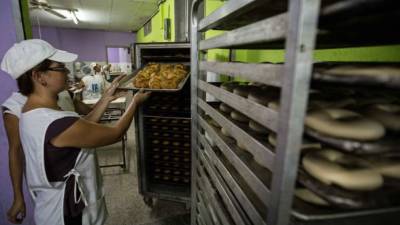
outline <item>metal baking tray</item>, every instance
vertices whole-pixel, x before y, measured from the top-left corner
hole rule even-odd
[[[173,92],[180,91],[184,86],[190,76],[190,69],[189,71],[185,78],[179,83],[176,89],[162,89],[142,88],[138,88],[133,85],[133,82],[135,78],[139,71],[140,71],[145,68],[144,67],[140,68],[142,69],[136,70],[132,73],[128,75],[121,81],[119,86],[118,89],[122,90],[133,91],[137,91],[141,89],[146,90],[144,91],[159,92]],[[158,63],[161,64],[169,64],[167,63]]]
[[[340,210],[322,207],[315,206],[304,202],[296,198],[295,197],[293,204],[293,208],[291,213],[292,217],[291,225],[361,225],[398,225],[398,216],[400,213],[400,207],[394,207],[377,209],[359,210]]]
[[[348,225],[363,224],[363,225],[398,224],[396,219],[400,212],[400,207],[398,204],[398,195],[395,189],[386,186],[379,190],[368,193],[348,191],[334,186],[326,186],[306,173],[301,167],[299,173],[298,181],[303,185],[315,193],[335,196],[341,199],[338,203],[342,206],[350,202],[355,203],[365,203],[370,205],[376,205],[372,208],[352,209],[346,207],[342,209],[337,205],[324,207],[325,206],[317,206],[305,202],[297,198],[294,198],[292,215],[295,222],[291,224],[324,225],[335,225],[339,224],[344,225]],[[395,194],[391,197],[386,193],[389,191]],[[381,199],[382,197],[387,199]]]
[[[398,136],[394,135],[387,135],[383,138],[379,140],[375,141],[358,141],[354,140],[337,138],[324,135],[320,133],[309,128],[305,128],[305,132],[308,136],[321,142],[336,148],[343,151],[355,154],[362,155],[382,154],[386,154],[395,156],[396,155],[400,156],[399,143]]]
[[[377,70],[381,69],[383,70],[389,68],[398,69],[400,68],[400,64],[396,63],[354,63],[317,63],[313,66],[315,67],[313,74],[313,81],[317,81],[339,83],[350,85],[375,86],[382,88],[382,87],[393,88],[400,88],[400,72],[394,75],[387,72],[382,72],[384,73],[374,75],[372,74],[367,74],[364,72],[360,72],[360,70],[366,71],[370,69],[374,69]],[[332,72],[330,70],[341,67],[345,70],[350,71],[358,70],[357,73],[343,75],[338,72]]]

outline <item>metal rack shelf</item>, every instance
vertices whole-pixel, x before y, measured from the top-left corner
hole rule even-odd
[[[322,6],[320,12],[318,38],[316,48],[325,48],[393,44],[399,43],[400,32],[392,28],[400,25],[400,12],[398,8],[400,4],[397,0],[383,0],[379,1],[375,0],[368,1],[360,0],[347,1],[337,0],[326,0],[321,2]],[[230,31],[220,35],[206,40],[200,41],[199,50],[204,50],[212,48],[259,49],[269,49],[284,48],[284,41],[287,23],[287,13],[283,13],[288,9],[287,1],[271,0],[238,0],[240,1],[229,2],[205,18],[199,21],[199,31],[204,31],[208,29],[225,30]],[[390,21],[390,23],[382,23],[386,21]],[[378,28],[372,30],[371,27]],[[340,32],[340,36],[336,35]]]
[[[263,20],[252,24],[229,31],[215,37],[200,41],[199,46],[199,50],[205,50],[215,48],[228,48],[237,47],[241,46],[244,47],[250,44],[267,42],[271,42],[279,40],[282,40],[285,36],[287,28],[287,13],[268,18]]]
[[[224,102],[238,111],[242,113],[248,117],[254,120],[259,121],[260,124],[268,128],[273,131],[277,131],[277,115],[276,111],[256,103],[248,100],[248,99],[224,90],[220,88],[199,79],[198,84],[199,89],[208,93],[212,95],[221,101]]]
[[[252,202],[236,181],[234,177],[241,176],[237,173],[233,173],[232,170],[230,172],[227,168],[215,153],[211,146],[209,145],[204,136],[199,134],[199,138],[201,143],[204,147],[205,154],[208,155],[208,159],[215,165],[221,174],[227,184],[243,207],[243,208],[249,216],[250,220],[255,224],[266,224],[264,218],[259,213],[255,205],[253,205],[254,199]],[[266,207],[258,205],[258,209]]]
[[[208,16],[200,20],[199,9],[202,0],[195,0],[192,9],[191,90],[192,134],[192,179],[197,185],[192,185],[192,199],[197,199],[192,204],[192,224],[260,224],[277,225],[298,224],[307,225],[345,223],[356,217],[354,225],[367,220],[371,224],[378,223],[379,219],[366,219],[364,212],[326,211],[317,209],[313,211],[301,210],[294,196],[296,182],[310,85],[324,83],[374,86],[398,88],[400,76],[390,74],[377,78],[362,76],[344,77],[327,73],[328,69],[338,64],[313,64],[313,51],[318,48],[343,47],[400,43],[400,30],[393,29],[393,25],[400,25],[400,2],[395,0],[290,0],[286,1],[272,0],[243,0],[227,1],[224,5]],[[223,89],[212,83],[206,82],[206,72],[212,72],[280,88],[279,111],[274,110]],[[263,49],[278,48],[285,49],[285,64],[279,64],[224,62],[210,62],[205,59],[205,54],[208,50],[220,48],[239,49]],[[235,121],[227,114],[218,110],[217,102],[224,103],[277,134],[276,148],[272,148],[268,143],[266,134],[260,135],[249,130],[247,124]],[[205,40],[203,33],[211,29],[226,30],[223,34]],[[377,218],[400,210],[395,208],[384,210],[370,210]],[[208,118],[209,116],[232,137],[225,136]],[[214,97],[216,102],[207,101],[209,97]],[[246,151],[239,148],[236,143],[243,145]]]
[[[283,64],[263,64],[249,63],[227,62],[217,62],[199,61],[199,70],[213,72],[218,74],[222,74],[233,77],[238,77],[256,82],[267,84],[272,86],[281,87],[281,76],[283,72]]]
[[[222,201],[220,197],[211,184],[209,178],[206,177],[205,171],[204,167],[200,167],[198,171],[200,176],[198,185],[199,183],[200,190],[204,190],[202,192],[207,202],[211,202],[211,204],[213,208],[216,212],[218,216],[218,221],[222,224],[227,225],[234,224],[231,222],[233,222],[226,208],[222,205]]]
[[[228,119],[215,109],[203,101],[204,100],[199,99],[198,101],[199,107],[212,117],[216,121],[220,124],[224,124],[224,127],[231,136],[241,143],[252,153],[253,157],[257,158],[259,162],[261,162],[267,168],[272,169],[274,165],[275,154],[264,144],[249,134],[234,123]],[[205,129],[213,135],[218,134],[214,130],[210,128],[208,124],[200,117],[198,117],[199,124]],[[226,142],[222,141],[221,145],[227,145]],[[217,143],[220,141],[216,138]]]

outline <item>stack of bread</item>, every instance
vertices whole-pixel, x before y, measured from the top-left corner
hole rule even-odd
[[[140,71],[139,71],[134,80],[133,83],[136,88],[141,88],[162,89],[176,89],[181,81],[186,78],[188,72],[184,65],[180,64],[161,64],[149,63],[149,64]]]
[[[298,177],[299,187],[295,193],[298,198],[315,205],[349,209],[381,208],[400,204],[400,164],[398,147],[390,148],[398,136],[400,120],[400,107],[396,101],[375,98],[372,94],[368,94],[369,98],[365,98],[365,94],[354,92],[349,100],[347,95],[340,99],[327,101],[318,97],[318,102],[310,96],[310,106],[305,121],[306,133],[313,138],[321,142],[323,149],[303,152]],[[365,99],[359,102],[360,97]]]

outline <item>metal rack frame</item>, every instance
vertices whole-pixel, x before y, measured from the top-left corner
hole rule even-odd
[[[156,186],[151,184],[146,167],[147,164],[146,157],[149,153],[149,149],[146,150],[144,130],[146,117],[174,118],[179,119],[190,119],[190,117],[180,117],[156,115],[146,115],[144,111],[144,106],[142,105],[138,108],[138,112],[135,116],[135,128],[137,160],[138,188],[140,193],[143,197],[145,203],[152,208],[153,204],[153,198],[186,203],[188,208],[191,200],[188,188],[180,188],[182,187],[171,188],[171,185],[158,185]],[[190,43],[135,43],[135,59],[137,68],[141,68],[143,62],[141,52],[143,49],[148,50],[166,49],[170,48],[179,49],[190,49]]]
[[[192,154],[192,217],[191,224],[249,224],[249,220],[253,224],[285,225],[289,224],[292,212],[292,205],[303,133],[305,115],[313,69],[313,52],[316,47],[321,0],[288,0],[287,9],[270,12],[265,11],[264,17],[254,14],[258,21],[253,20],[247,24],[235,26],[228,22],[241,17],[245,12],[261,7],[283,1],[238,0],[226,2],[224,6],[201,20],[199,8],[204,1],[196,0],[192,4],[191,54]],[[205,81],[205,71],[246,79],[281,88],[279,113],[275,111],[217,87]],[[210,49],[261,49],[267,46],[283,46],[285,50],[285,64],[266,64],[227,62],[211,62],[204,60],[205,52]],[[228,119],[204,99],[207,92],[220,101],[226,103],[238,111],[277,133],[277,145],[274,152],[265,145]],[[272,174],[272,180],[269,187],[265,186],[237,153],[233,144],[226,140],[202,117],[207,114],[219,124],[223,124],[228,133],[243,144]],[[205,131],[209,134],[223,155],[241,176],[268,209],[268,215],[259,215],[257,209],[243,192],[234,174],[226,168],[204,136]],[[202,33],[213,28],[223,28],[224,26],[228,28],[226,32],[215,37],[204,40]],[[336,46],[348,46],[353,43],[347,39]],[[251,217],[247,217],[237,208],[242,208]],[[218,196],[226,208],[219,207]],[[339,0],[330,0],[323,3],[335,3]],[[321,38],[328,47],[330,43],[326,39]],[[361,41],[359,47],[368,42]],[[235,208],[235,203],[241,206]]]

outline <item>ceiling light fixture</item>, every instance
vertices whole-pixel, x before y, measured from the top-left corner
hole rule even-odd
[[[79,21],[75,13],[75,11],[70,11],[71,15],[71,17],[74,23],[77,24],[79,23]]]

